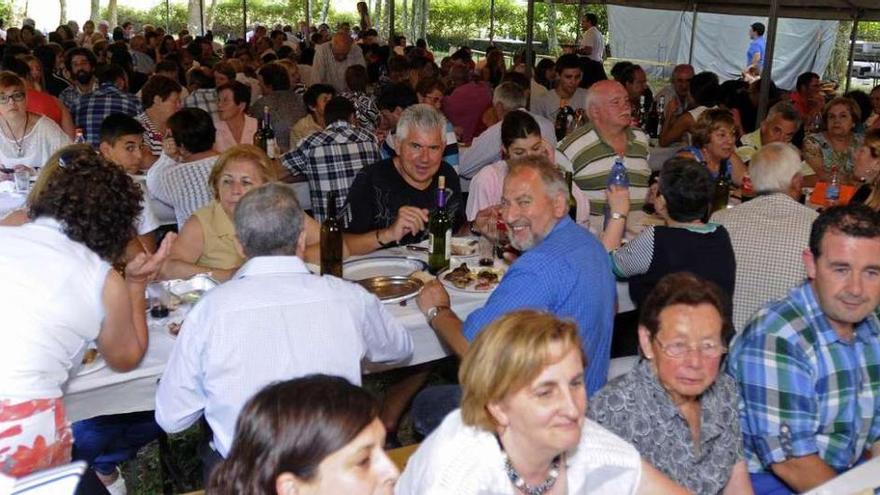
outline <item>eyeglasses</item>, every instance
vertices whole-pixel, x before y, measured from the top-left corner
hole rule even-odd
[[[60,154],[58,160],[59,167],[63,169],[68,169],[72,167],[75,159],[84,155],[91,157],[98,156],[97,152],[91,147],[79,146],[79,145],[74,148],[65,151]]]
[[[16,92],[9,95],[0,93],[0,105],[5,105],[11,100],[17,103],[24,101],[26,95],[22,92]]]
[[[697,343],[674,342],[669,344],[665,344],[658,339],[655,339],[663,352],[670,358],[677,359],[684,357],[691,351],[699,352],[703,358],[718,358],[727,351],[726,347],[720,341],[705,341]]]

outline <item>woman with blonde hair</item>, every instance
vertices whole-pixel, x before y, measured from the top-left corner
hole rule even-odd
[[[585,418],[587,398],[584,377],[585,358],[575,324],[538,311],[516,311],[501,317],[483,330],[465,355],[459,373],[463,393],[460,409],[449,414],[438,429],[429,436],[410,459],[396,489],[398,495],[422,493],[452,493],[463,495],[482,493],[505,494],[583,494],[686,493],[642,459],[633,447],[596,423]]]
[[[723,175],[730,179],[736,184],[740,184],[748,169],[735,152],[736,148],[736,125],[733,115],[729,110],[720,108],[707,109],[702,113],[691,130],[692,145],[682,148],[677,154],[681,157],[694,159],[704,165],[708,170],[712,179],[717,179],[719,175]]]
[[[209,273],[219,281],[228,280],[245,260],[236,246],[235,231],[233,222],[235,207],[240,199],[250,190],[278,179],[271,162],[262,150],[252,145],[241,144],[231,147],[217,158],[208,180],[214,198],[210,203],[198,210],[186,221],[161,273],[163,279],[188,278],[199,273]],[[306,245],[318,245],[320,238],[320,224],[310,217],[305,217]],[[318,257],[314,247],[308,251],[307,259],[314,260]]]
[[[863,203],[875,210],[880,210],[880,129],[872,129],[865,132],[863,143],[855,152],[853,156],[854,165],[853,170],[854,178],[862,183],[852,198],[850,202]]]
[[[36,168],[42,167],[53,152],[70,143],[70,139],[58,124],[50,118],[28,111],[27,84],[13,72],[3,71],[0,75],[0,164],[8,168],[19,165],[23,165]]]

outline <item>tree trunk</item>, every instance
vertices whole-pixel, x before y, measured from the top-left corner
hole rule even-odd
[[[216,3],[216,0],[211,0],[205,16],[206,30],[213,30],[214,15]]]
[[[384,39],[384,33],[382,29],[383,23],[383,10],[382,0],[375,0],[372,12],[371,18],[373,22],[373,26],[377,31],[379,35],[379,39]]]
[[[321,13],[321,19],[320,21],[322,24],[327,22],[327,21],[329,10],[331,0],[324,0]]]
[[[100,0],[90,0],[90,14],[89,19],[94,22],[98,22],[100,15]]]
[[[427,29],[430,9],[429,5],[431,0],[421,0],[422,4],[422,15],[420,21],[420,32],[418,38],[425,39],[427,42]]]
[[[410,36],[407,32],[412,18],[415,14],[414,9],[412,17],[409,14],[408,3],[409,5],[409,0],[403,0],[402,7],[401,16],[401,20],[404,27],[404,35]],[[413,4],[413,9],[416,7]]]
[[[109,0],[108,5],[108,20],[110,24],[110,28],[111,32],[117,25],[118,16],[117,5],[117,0]]]
[[[195,36],[201,32],[200,5],[200,0],[188,0],[188,5],[187,28],[192,35]]]
[[[545,4],[547,8],[547,29],[548,49],[549,53],[556,55],[559,51],[559,47],[556,30],[556,6],[553,0],[548,0]]]
[[[62,25],[67,23],[67,1],[65,0],[59,0],[60,8],[60,12],[59,25]]]

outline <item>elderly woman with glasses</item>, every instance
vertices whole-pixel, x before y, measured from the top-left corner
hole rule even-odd
[[[662,278],[642,306],[639,325],[639,341],[643,359],[628,373],[610,382],[591,399],[588,416],[634,445],[641,456],[662,472],[695,494],[751,494],[752,490],[744,458],[737,405],[738,395],[733,378],[718,371],[727,342],[733,331],[724,311],[725,300],[716,285],[685,272],[678,272]]]
[[[53,119],[26,111],[27,103],[26,86],[24,81],[12,72],[0,72],[0,165],[8,169],[21,165],[37,168],[42,166],[56,150],[70,143],[70,139]]]
[[[478,336],[463,359],[459,373],[462,390],[461,408],[450,413],[439,427],[430,434],[410,459],[396,489],[396,495],[432,493],[471,495],[491,493],[496,495],[617,494],[675,494],[686,492],[642,459],[632,446],[585,416],[587,401],[584,373],[586,363],[576,325],[547,313],[532,311],[517,311],[506,314],[486,327]]]

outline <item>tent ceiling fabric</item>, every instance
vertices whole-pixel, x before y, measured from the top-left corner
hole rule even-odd
[[[779,17],[827,20],[849,20],[857,10],[861,21],[880,21],[880,0],[779,0]],[[654,9],[684,11],[692,11],[696,2],[697,11],[714,13],[740,15],[769,15],[770,0],[708,0],[704,2],[697,2],[682,0],[600,0],[594,1],[580,1],[584,4],[598,3]],[[577,4],[578,0],[560,0],[555,3]]]

